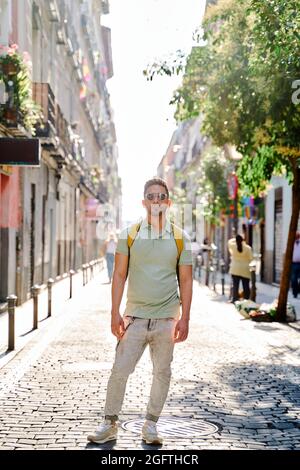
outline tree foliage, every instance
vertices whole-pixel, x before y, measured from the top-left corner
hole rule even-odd
[[[175,116],[178,121],[185,120],[203,113],[203,131],[212,138],[215,144],[221,146],[227,143],[233,144],[246,158],[245,162],[251,162],[257,166],[253,183],[259,192],[258,181],[262,182],[261,190],[265,188],[265,183],[272,173],[272,169],[278,172],[278,166],[284,166],[288,174],[292,174],[291,159],[300,157],[299,141],[300,115],[300,108],[292,102],[293,83],[300,75],[299,41],[300,21],[300,12],[295,0],[219,0],[218,4],[209,6],[203,24],[203,34],[200,39],[205,41],[204,46],[194,47],[187,59],[182,86],[174,94],[172,103],[177,105]],[[147,75],[149,79],[161,70],[158,63],[148,68]],[[240,175],[242,185],[244,174],[249,188],[249,177],[243,170]],[[172,73],[164,61],[164,69]],[[180,64],[182,68],[182,54]]]
[[[204,154],[201,161],[201,176],[197,182],[198,189],[196,194],[201,197],[201,201],[203,205],[203,213],[205,218],[214,225],[219,225],[220,221],[219,215],[221,210],[227,208],[229,204],[228,200],[227,177],[227,163],[224,156],[217,147],[210,147]]]
[[[220,0],[208,8],[203,23],[203,35],[204,45],[193,49],[186,63],[185,74],[182,85],[174,94],[173,103],[177,104],[176,115],[177,120],[187,119],[201,113],[203,117],[203,130],[218,147],[227,144],[234,145],[243,156],[238,174],[240,183],[245,193],[259,194],[263,190],[274,173],[286,174],[292,184],[292,213],[283,269],[278,304],[278,319],[284,320],[286,306],[293,246],[300,210],[300,149],[299,140],[300,118],[300,107],[298,101],[292,99],[296,82],[300,77],[300,56],[299,52],[300,36],[300,10],[297,0]],[[159,68],[157,65],[148,69],[152,78],[154,74]]]

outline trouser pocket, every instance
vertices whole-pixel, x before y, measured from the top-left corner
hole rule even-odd
[[[126,315],[123,319],[125,330],[125,332],[134,321],[135,319],[135,317],[130,316]]]
[[[120,343],[124,337],[125,334],[130,326],[131,325],[132,325],[135,319],[134,317],[126,315],[126,316],[123,317],[124,327],[124,332],[122,338],[118,340],[116,347],[116,349],[117,349]]]

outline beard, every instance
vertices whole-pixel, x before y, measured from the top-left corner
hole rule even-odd
[[[157,216],[162,214],[166,214],[165,213],[167,209],[167,207],[166,205],[162,205],[155,204],[151,205],[150,212],[151,216]]]

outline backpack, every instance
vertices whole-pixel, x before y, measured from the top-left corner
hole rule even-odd
[[[172,231],[176,245],[178,254],[177,257],[177,261],[176,270],[178,285],[179,287],[179,262],[180,256],[183,250],[183,234],[182,230],[173,223],[172,222],[170,223],[172,230]],[[141,225],[142,222],[139,222],[130,227],[128,234],[127,240],[128,250],[128,257],[129,258],[130,258],[130,249],[140,229]],[[129,265],[129,260],[130,259],[128,259],[128,265],[126,279],[128,275]]]

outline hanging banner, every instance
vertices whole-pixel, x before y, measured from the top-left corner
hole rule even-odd
[[[93,220],[97,220],[103,215],[103,211],[102,206],[99,201],[98,199],[90,198],[86,200],[86,204],[85,211],[86,218]]]
[[[232,173],[228,178],[228,191],[229,197],[230,199],[234,199],[237,197],[238,185],[238,179],[235,173]]]

